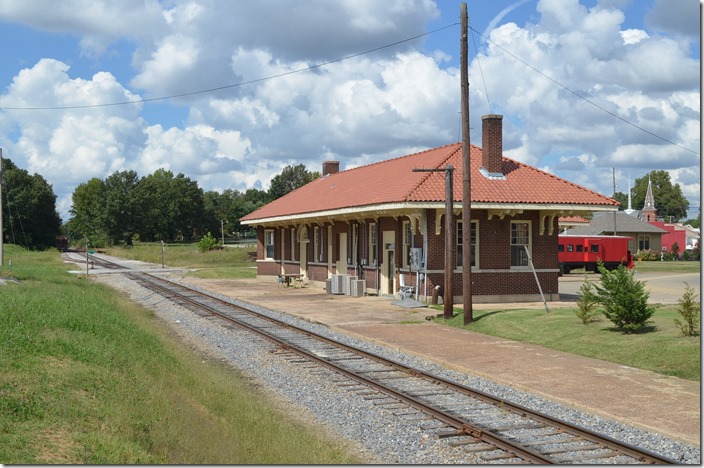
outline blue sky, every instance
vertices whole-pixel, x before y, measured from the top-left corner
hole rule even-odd
[[[320,170],[323,160],[338,159],[344,169],[459,141],[459,0],[271,0],[239,1],[75,0],[6,0],[0,3],[0,33],[11,40],[0,51],[0,147],[15,164],[50,181],[57,195],[60,214],[67,221],[74,187],[95,177],[104,178],[116,171],[131,169],[143,177],[162,167],[189,176],[205,190],[265,188],[284,166],[304,163],[310,170]],[[690,201],[690,218],[696,215],[700,206],[700,4],[695,0],[469,0],[470,109],[473,144],[481,145],[480,116],[492,112],[504,115],[504,154],[511,157],[607,195],[612,195],[612,168],[616,168],[617,191],[627,192],[627,183],[653,170],[666,169]],[[226,86],[218,92],[198,92]]]

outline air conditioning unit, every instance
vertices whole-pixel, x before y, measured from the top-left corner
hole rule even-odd
[[[344,276],[343,281],[343,294],[348,295],[350,295],[352,287],[351,286],[352,281],[353,281],[357,280],[357,276],[346,275],[342,275]]]
[[[357,279],[351,281],[350,286],[350,296],[357,297],[363,297],[365,294],[366,284],[365,280],[355,280]]]
[[[349,275],[335,275],[330,278],[331,283],[330,292],[332,294],[345,294],[345,283],[344,279]]]

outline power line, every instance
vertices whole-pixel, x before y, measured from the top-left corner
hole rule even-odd
[[[223,86],[188,92],[152,98],[146,98],[134,100],[99,104],[64,106],[10,107],[0,107],[0,110],[26,110],[30,111],[37,110],[70,110],[109,107],[153,102],[214,92],[271,80],[324,67],[333,63],[337,63],[418,39],[456,26],[461,23],[452,23],[452,24],[395,42],[333,60],[278,74]],[[495,43],[469,25],[468,30],[476,33],[490,43],[494,45],[504,52],[565,90],[611,116],[641,131],[672,145],[697,155],[700,153],[660,136],[621,117],[564,85],[536,68],[501,46]],[[485,92],[488,100],[488,92],[486,92],[486,83],[484,82]],[[477,61],[479,57],[477,52]],[[491,105],[489,101],[490,110]]]
[[[0,107],[0,110],[64,110],[96,108],[127,105],[152,102],[209,93],[271,80],[298,73],[314,70],[331,64],[340,62],[389,48],[427,36],[450,28],[459,25],[459,23],[454,23],[449,25],[408,38],[362,52],[357,53],[340,58],[298,69],[278,74],[233,84],[189,92],[159,97],[109,103],[85,105],[65,106],[27,107]]]
[[[500,49],[512,57],[562,88],[595,107],[605,112],[627,124],[632,126],[637,129],[668,143],[695,154],[699,155],[700,153],[671,141],[654,133],[635,124],[623,118],[574,91],[536,68],[518,57],[506,49],[495,43],[474,29],[470,25],[469,29],[470,29],[478,34],[486,40]]]

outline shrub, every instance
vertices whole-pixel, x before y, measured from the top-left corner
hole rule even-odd
[[[598,297],[594,291],[594,287],[592,283],[588,281],[588,280],[585,274],[585,280],[580,289],[580,295],[577,304],[578,308],[576,314],[581,320],[583,324],[586,324],[595,321],[597,316],[600,313],[596,309],[599,303],[598,301]]]
[[[211,232],[208,232],[207,235],[202,238],[199,242],[198,247],[201,252],[205,252],[209,251],[213,249],[219,245],[218,241],[212,236]]]
[[[679,306],[677,309],[678,313],[682,316],[682,322],[678,319],[674,319],[674,321],[679,327],[683,335],[688,336],[694,336],[699,335],[700,309],[700,302],[696,300],[696,290],[690,287],[688,283],[685,282],[685,291],[682,297],[678,302]]]
[[[679,244],[676,242],[674,242],[671,247],[670,252],[674,258],[674,260],[677,260],[679,258],[680,250]]]
[[[675,261],[679,259],[679,255],[677,254],[673,251],[663,251],[662,254],[662,260],[667,261]]]
[[[651,250],[638,250],[635,256],[637,260],[644,261],[649,261],[660,260],[660,254],[655,252]]]
[[[605,268],[602,262],[598,262],[598,269],[601,276],[601,286],[595,285],[597,296],[600,304],[604,307],[603,314],[620,329],[626,332],[638,331],[643,328],[653,314],[655,309],[647,305],[649,293],[645,291],[643,283],[635,279],[633,272],[626,269],[625,265],[620,265],[616,270],[610,271]]]

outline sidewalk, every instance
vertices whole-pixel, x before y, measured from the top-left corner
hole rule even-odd
[[[426,321],[425,317],[439,312],[428,308],[407,309],[391,304],[396,300],[390,297],[355,297],[326,294],[324,290],[310,287],[299,289],[277,287],[276,283],[262,283],[255,280],[205,280],[194,278],[183,278],[187,282],[212,291],[278,311],[283,311],[366,340],[406,350],[462,372],[483,377],[594,414],[664,435],[700,447],[700,383],[666,376],[646,371],[454,328]],[[503,308],[545,307],[542,302],[533,303],[501,304]],[[495,304],[475,304],[474,310],[498,308]],[[553,308],[569,304],[552,302],[548,305]]]

